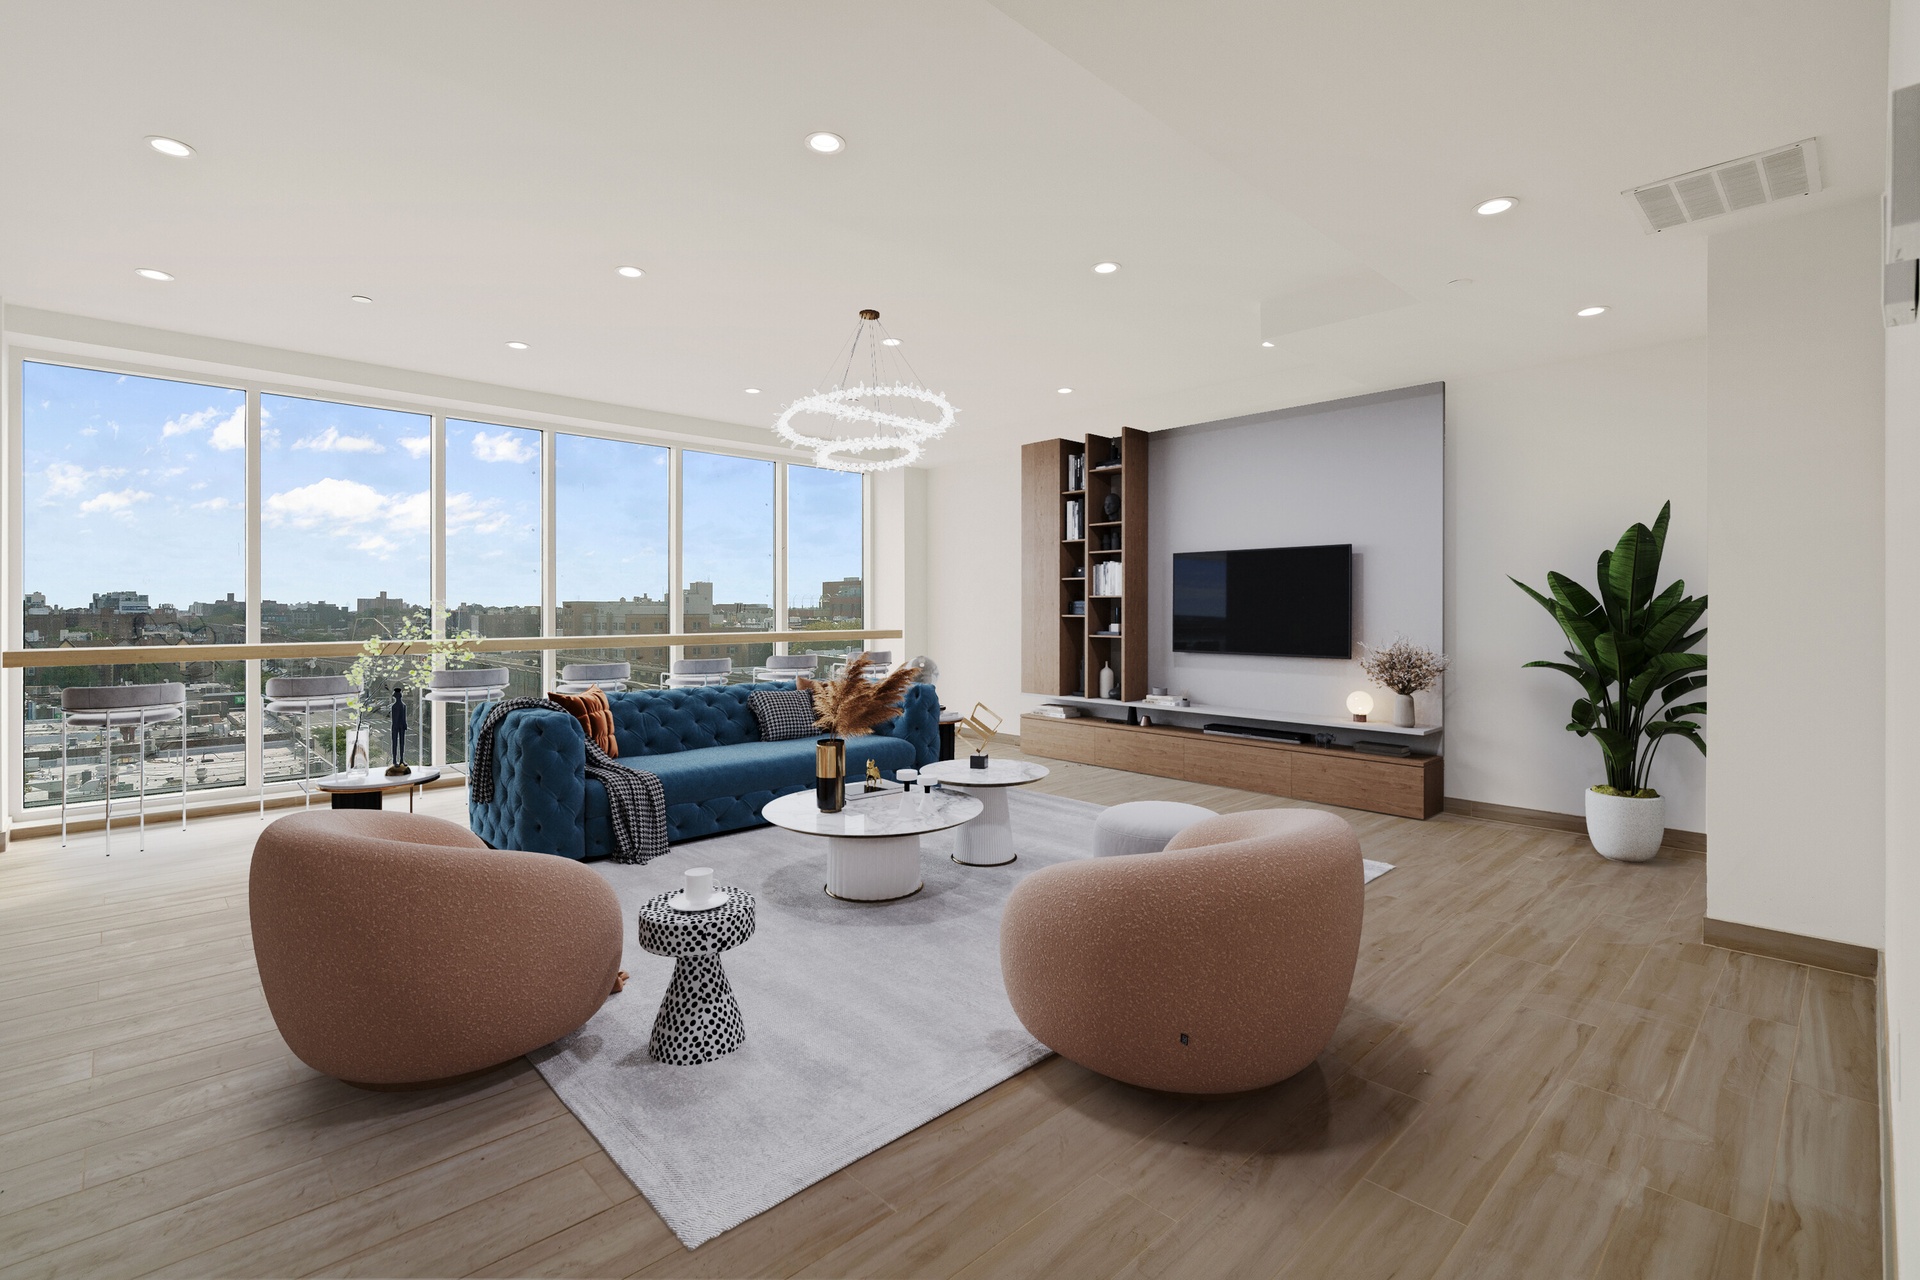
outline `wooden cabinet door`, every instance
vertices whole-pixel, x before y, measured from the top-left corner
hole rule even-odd
[[[1217,740],[1201,737],[1185,741],[1184,769],[1179,776],[1189,781],[1283,796],[1293,795],[1293,770],[1296,753],[1238,740]]]

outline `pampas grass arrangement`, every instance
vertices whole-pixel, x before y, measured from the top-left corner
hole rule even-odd
[[[800,689],[811,693],[816,714],[815,724],[830,736],[844,739],[869,734],[900,712],[905,692],[914,682],[915,670],[904,666],[878,681],[869,679],[866,673],[872,665],[864,653],[852,659],[838,678],[822,681],[801,678],[797,683]]]

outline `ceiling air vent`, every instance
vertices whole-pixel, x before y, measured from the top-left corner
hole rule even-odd
[[[1794,196],[1807,195],[1822,189],[1815,139],[1809,139],[1623,192],[1633,203],[1651,234]]]

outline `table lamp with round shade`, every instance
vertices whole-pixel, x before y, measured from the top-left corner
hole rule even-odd
[[[1356,722],[1366,722],[1373,708],[1374,700],[1370,693],[1363,690],[1351,693],[1346,700],[1347,707]]]

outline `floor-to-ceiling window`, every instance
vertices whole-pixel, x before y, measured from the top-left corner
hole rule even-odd
[[[787,468],[786,537],[788,613],[788,630],[830,632],[865,628],[863,479],[861,475],[790,463]],[[824,638],[789,644],[790,654],[820,654],[823,668],[865,648],[862,641],[840,641]],[[894,654],[896,662],[908,655]]]
[[[60,763],[60,690],[71,685],[182,680],[188,688],[187,742],[169,725],[153,734],[144,757],[149,796],[264,782],[274,787],[341,767],[356,718],[256,710],[266,679],[348,671],[350,654],[263,658],[251,678],[247,661],[219,659],[219,649],[245,643],[354,645],[430,621],[501,644],[472,660],[510,670],[512,693],[535,693],[568,661],[630,661],[634,687],[658,684],[668,664],[668,647],[594,639],[689,633],[686,657],[730,657],[741,681],[775,649],[763,634],[776,629],[823,632],[822,643],[790,646],[836,659],[862,645],[825,636],[865,625],[863,477],[750,457],[301,395],[240,378],[228,387],[158,371],[85,368],[42,357],[18,363],[21,415],[11,426],[23,465],[13,478],[22,574],[15,642],[25,649],[205,646],[207,659],[25,668],[18,805],[34,808],[130,794],[144,762],[132,735],[115,735],[111,774],[98,733],[74,734],[68,769]],[[408,758],[463,761],[467,728],[461,708],[450,705],[436,740],[429,709],[410,696]],[[385,704],[364,721],[375,763],[392,758]],[[545,633],[578,648],[514,650],[511,641]]]
[[[490,639],[541,635],[541,432],[530,429],[450,419],[445,421],[445,630]],[[510,694],[536,696],[542,689],[542,657],[538,651],[476,653],[473,664],[507,669]],[[446,717],[446,760],[463,761],[466,757],[467,716],[462,704],[449,704]]]
[[[669,632],[670,499],[669,450],[665,447],[562,433],[555,440],[556,634],[566,636],[662,634]],[[667,650],[583,647],[558,654],[561,662],[630,662],[635,684],[656,686],[667,664]]]
[[[689,633],[774,630],[774,462],[687,450],[682,456],[682,541],[684,630]],[[727,658],[732,660],[734,681],[746,681],[773,650],[771,643],[719,642],[685,648],[688,658]]]
[[[231,388],[28,361],[21,370],[22,440],[22,648],[192,644],[207,646],[207,661],[27,668],[24,674],[22,793],[28,807],[104,799],[133,793],[141,770],[139,733],[115,731],[109,774],[106,736],[95,730],[72,735],[64,774],[61,763],[61,690],[69,686],[183,681],[188,693],[185,786],[193,790],[245,782],[244,663],[218,660],[218,648],[245,640],[244,490],[245,393]],[[178,792],[183,780],[178,722],[155,727],[146,737],[146,786],[149,793]]]
[[[354,641],[390,636],[431,607],[431,419],[430,415],[273,394],[261,396],[261,642]],[[309,717],[269,714],[263,732],[263,761],[268,783],[332,770],[349,727],[344,721],[337,732],[331,716],[308,727]],[[262,677],[345,672],[351,658],[308,658],[265,662]],[[390,716],[379,707],[364,720],[374,755],[387,758]],[[409,758],[418,755],[420,707],[412,699]]]

